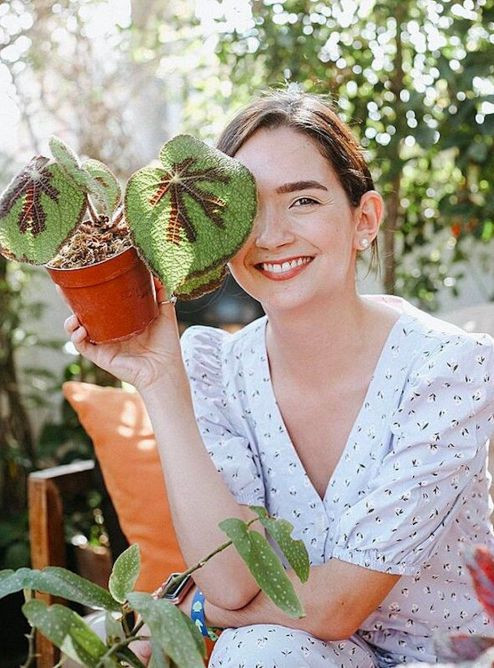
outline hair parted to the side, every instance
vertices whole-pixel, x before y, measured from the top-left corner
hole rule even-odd
[[[360,146],[349,127],[340,119],[332,107],[322,97],[298,91],[272,90],[263,93],[238,112],[222,132],[217,143],[217,149],[233,157],[243,144],[259,129],[272,129],[280,127],[288,127],[311,137],[317,144],[321,153],[328,161],[335,171],[351,205],[355,207],[359,205],[362,195],[366,192],[374,189],[374,183]],[[378,247],[376,238],[372,244],[372,254],[370,266],[378,265]]]

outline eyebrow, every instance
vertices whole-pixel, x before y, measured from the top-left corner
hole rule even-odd
[[[314,180],[309,180],[305,181],[299,181],[288,183],[283,184],[276,188],[276,192],[280,194],[309,189],[319,189],[323,190],[328,191],[328,188],[322,184]]]

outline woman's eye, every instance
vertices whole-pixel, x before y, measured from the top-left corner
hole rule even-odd
[[[315,204],[319,203],[315,200],[309,197],[301,197],[296,200],[293,205],[296,206],[306,206]]]

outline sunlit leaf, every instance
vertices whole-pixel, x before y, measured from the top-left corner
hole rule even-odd
[[[139,545],[135,544],[129,547],[118,557],[113,566],[109,581],[109,590],[114,599],[122,603],[126,602],[128,593],[132,591],[139,574],[141,565]]]
[[[255,182],[249,171],[237,161],[190,136],[181,135],[166,143],[160,151],[161,165],[145,167],[133,174],[128,183],[125,194],[125,216],[133,235],[134,240],[151,269],[165,286],[168,294],[175,294],[185,299],[203,294],[217,287],[223,274],[223,268],[244,242],[250,232],[255,215],[257,203]]]

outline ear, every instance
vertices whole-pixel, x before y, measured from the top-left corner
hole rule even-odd
[[[355,226],[354,231],[354,248],[361,250],[362,239],[366,239],[371,243],[377,236],[382,219],[384,207],[383,199],[377,191],[372,190],[364,193],[361,198],[360,202],[354,213]]]

